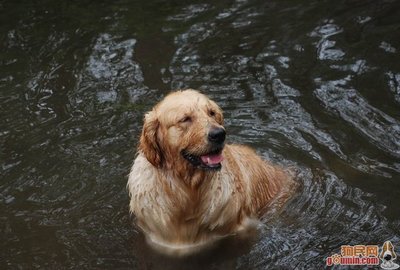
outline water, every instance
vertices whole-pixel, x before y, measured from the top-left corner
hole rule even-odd
[[[0,268],[5,269],[167,269],[191,268],[206,269],[321,269],[327,256],[340,252],[340,245],[379,244],[391,239],[398,251],[400,246],[400,53],[400,1],[272,1],[250,0],[228,1],[182,1],[178,4],[167,1],[46,1],[37,2],[0,1],[0,128],[1,158],[0,205],[1,247]],[[251,145],[260,155],[282,165],[298,167],[301,188],[282,212],[264,218],[265,228],[259,240],[245,248],[233,245],[233,251],[219,250],[206,256],[183,261],[160,257],[147,249],[140,234],[135,230],[128,212],[127,175],[134,157],[143,115],[172,88],[197,88],[215,100],[224,109],[229,141]]]

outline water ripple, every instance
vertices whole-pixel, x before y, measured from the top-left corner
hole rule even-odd
[[[358,93],[355,89],[343,88],[349,79],[340,79],[340,80],[324,82],[317,82],[319,85],[315,92],[316,97],[322,102],[327,109],[338,115],[375,143],[380,148],[398,157],[400,156],[400,123],[395,119],[373,107],[362,97]]]
[[[6,268],[75,269],[143,269],[322,269],[325,258],[340,251],[340,245],[378,244],[390,239],[397,247],[400,243],[398,209],[400,165],[400,130],[398,106],[400,102],[400,61],[398,52],[399,4],[395,1],[370,1],[361,4],[355,1],[291,3],[279,1],[245,0],[215,2],[121,1],[117,3],[89,1],[66,3],[48,0],[39,5],[8,1],[0,3],[2,13],[0,69],[0,113],[2,117],[0,132],[0,206],[1,247]],[[223,107],[229,142],[251,145],[263,157],[295,171],[299,189],[282,210],[268,213],[263,217],[264,225],[259,239],[247,247],[232,245],[235,256],[223,248],[206,257],[183,261],[160,258],[147,249],[141,234],[132,226],[128,208],[129,199],[126,190],[126,177],[134,157],[144,113],[166,94],[166,89],[197,87]]]

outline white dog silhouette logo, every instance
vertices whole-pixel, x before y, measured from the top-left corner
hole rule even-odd
[[[383,244],[382,249],[382,250],[379,257],[382,261],[381,265],[380,265],[382,269],[397,269],[400,267],[398,264],[394,263],[394,261],[397,257],[395,252],[394,251],[394,247],[390,241],[387,241]]]

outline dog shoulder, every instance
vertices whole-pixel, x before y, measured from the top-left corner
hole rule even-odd
[[[248,202],[253,212],[257,212],[270,203],[273,198],[277,196],[279,192],[288,190],[289,195],[290,186],[292,186],[291,176],[279,166],[273,164],[261,158],[254,150],[249,147],[240,145],[230,145],[229,149],[231,154],[236,162],[238,168],[240,168],[241,175],[243,176],[244,185],[247,189],[249,198]]]
[[[252,154],[256,154],[256,152],[252,148],[245,145],[237,144],[230,144],[226,146],[226,147],[233,152],[240,153]]]
[[[254,169],[257,167],[264,166],[268,166],[269,164],[258,155],[255,150],[247,146],[241,145],[234,144],[230,145],[227,145],[227,152],[229,152],[229,154],[241,168],[242,165],[243,167],[242,171],[248,172],[249,170]]]
[[[143,154],[139,153],[135,160],[133,165],[129,174],[127,186],[131,197],[151,190],[155,184],[156,178],[156,170],[152,164],[145,158]]]

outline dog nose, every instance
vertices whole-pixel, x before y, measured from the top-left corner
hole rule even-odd
[[[208,139],[210,142],[219,143],[223,143],[224,141],[226,136],[226,132],[224,128],[219,127],[215,127],[210,130],[208,134]]]
[[[392,258],[393,257],[389,254],[388,254],[384,256],[384,258],[386,261],[390,261]]]

